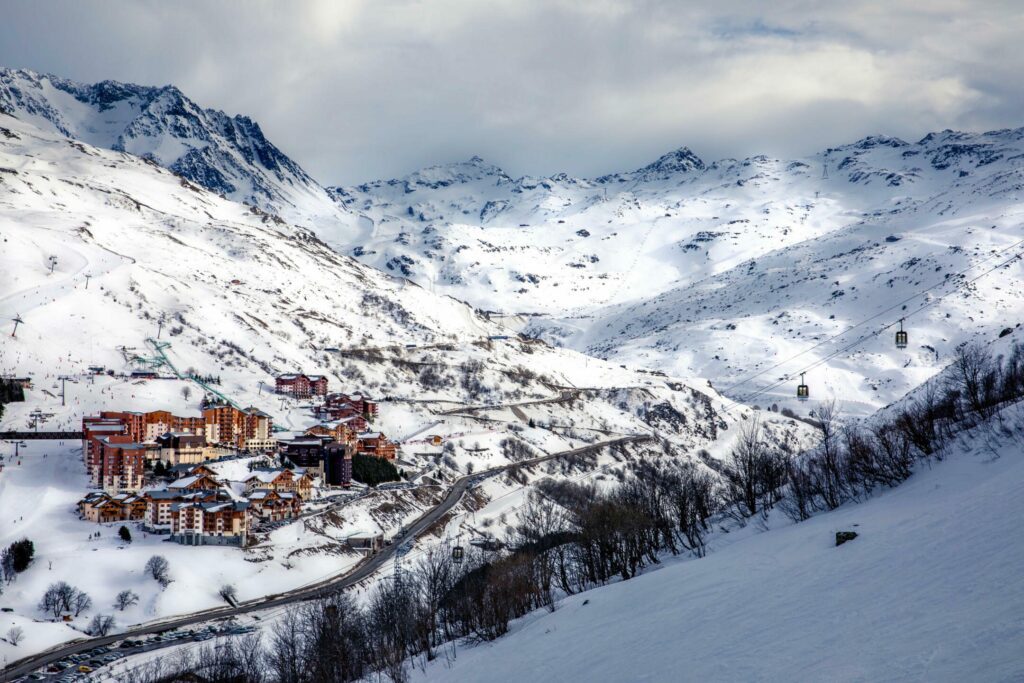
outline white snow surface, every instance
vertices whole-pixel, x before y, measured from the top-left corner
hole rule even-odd
[[[481,159],[425,169],[405,177],[332,190],[340,202],[363,216],[359,234],[329,241],[349,248],[362,260],[501,314],[495,319],[543,338],[633,367],[655,368],[679,375],[709,377],[732,398],[761,405],[792,402],[799,371],[822,361],[807,374],[815,397],[838,397],[846,411],[866,414],[894,400],[942,368],[956,345],[976,337],[988,339],[1023,320],[1024,267],[1018,259],[974,281],[984,272],[1023,251],[1024,128],[983,133],[938,132],[913,143],[878,135],[794,160],[758,156],[705,163],[684,147],[637,171],[586,179],[564,176],[515,179]],[[904,351],[893,348],[894,323],[906,315],[911,347]],[[875,331],[880,334],[832,359],[829,355]],[[779,387],[759,393],[780,378],[789,378]]]
[[[1024,553],[1020,530],[1019,502],[1024,493],[1024,468],[1018,424],[1015,440],[993,448],[987,438],[969,439],[945,461],[922,467],[902,486],[795,525],[776,514],[763,534],[753,522],[744,530],[718,538],[705,559],[671,559],[640,577],[565,598],[554,613],[538,611],[516,622],[510,634],[491,643],[459,647],[451,665],[440,659],[413,673],[414,680],[441,681],[907,681],[1018,681],[1024,679],[1024,583],[1019,579]],[[833,537],[838,530],[855,530],[860,537],[837,548]]]

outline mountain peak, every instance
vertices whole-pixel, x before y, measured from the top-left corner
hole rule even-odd
[[[267,140],[258,124],[248,116],[230,116],[221,111],[201,108],[174,85],[148,86],[108,80],[87,84],[22,69],[0,68],[0,106],[61,134],[100,147],[121,151],[147,158],[212,191],[275,213],[306,205],[310,198],[335,206],[323,189],[298,165]]]
[[[682,146],[661,156],[653,162],[632,172],[626,173],[615,173],[597,178],[596,182],[603,183],[615,180],[621,182],[628,180],[646,181],[657,180],[666,180],[675,176],[696,171],[703,171],[706,167],[705,163],[693,152],[687,146]]]
[[[684,146],[663,155],[650,164],[638,170],[638,173],[661,173],[672,174],[689,172],[695,170],[702,170],[706,167],[703,161],[687,147]]]

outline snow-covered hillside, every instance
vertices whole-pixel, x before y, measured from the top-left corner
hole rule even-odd
[[[792,162],[763,156],[706,163],[683,147],[634,172],[584,179],[563,176],[516,179],[480,159],[426,169],[401,179],[332,190],[340,201],[364,216],[353,253],[361,259],[505,315],[506,322],[549,340],[621,362],[712,378],[734,397],[749,397],[788,373],[794,382],[754,398],[763,404],[782,401],[794,393],[796,372],[869,332],[911,313],[923,303],[950,295],[907,322],[912,328],[910,353],[892,353],[891,330],[856,356],[840,356],[812,374],[816,395],[835,395],[849,401],[848,409],[865,413],[897,398],[944,364],[950,348],[978,333],[988,337],[1021,320],[1019,263],[973,282],[974,277],[1018,253],[1022,232],[1020,195],[1024,177],[1024,129],[971,134],[948,131],[928,135],[915,144],[879,135]],[[741,386],[736,383],[841,332],[843,337]],[[866,319],[915,294],[925,294],[861,327]]]
[[[728,160],[707,166],[685,147],[633,172],[586,179],[565,176],[515,178],[477,157],[463,163],[428,168],[400,179],[331,190],[341,202],[362,216],[362,228],[351,247],[360,260],[407,275],[424,285],[465,299],[482,308],[509,313],[577,314],[610,304],[660,292],[681,278],[690,280],[721,271],[772,248],[824,233],[848,221],[848,207],[832,202],[814,202],[813,169],[763,158],[741,161]]]
[[[130,153],[152,161],[213,192],[306,223],[329,224],[335,231],[350,218],[330,200],[326,192],[297,164],[266,139],[258,123],[245,116],[229,116],[220,111],[201,108],[174,86],[152,87],[108,81],[87,85],[47,74],[0,68],[0,108],[40,127],[95,146]]]
[[[612,390],[631,387],[658,395],[676,393],[661,376],[630,371],[568,351],[520,339],[453,298],[435,295],[403,278],[389,276],[336,253],[310,233],[250,207],[226,201],[173,174],[130,155],[88,147],[4,115],[0,135],[0,210],[5,267],[0,274],[0,316],[9,321],[19,314],[24,321],[16,337],[2,337],[3,372],[56,374],[85,370],[89,364],[122,370],[158,361],[152,339],[160,333],[163,350],[180,372],[193,367],[201,374],[221,374],[224,392],[242,402],[268,403],[258,383],[287,370],[327,371],[335,385],[357,386],[378,396],[447,402],[448,406],[493,404],[560,397],[559,389]],[[719,400],[707,387],[693,390],[700,400]],[[629,419],[636,420],[633,406],[622,403]]]
[[[589,680],[612,681],[1016,681],[1024,678],[1020,644],[1024,638],[1024,586],[1018,577],[1024,554],[1018,527],[1020,497],[1024,494],[1024,460],[1020,451],[1021,425],[1016,424],[1012,434],[996,438],[987,432],[967,436],[943,462],[921,467],[906,483],[860,504],[851,504],[795,525],[776,514],[763,528],[753,524],[740,531],[718,536],[709,555],[700,559],[672,559],[641,577],[567,597],[554,612],[538,611],[518,621],[508,636],[479,646],[460,646],[455,657],[436,659],[422,672],[413,668],[413,679],[434,681]],[[856,530],[858,538],[835,548],[835,533]]]
[[[32,421],[43,429],[76,428],[83,415],[103,409],[166,410],[197,415],[203,391],[182,374],[219,375],[218,390],[239,405],[261,407],[284,429],[301,430],[314,423],[308,403],[279,398],[265,390],[275,374],[298,370],[328,374],[333,390],[364,391],[383,400],[377,427],[402,445],[402,462],[418,488],[377,493],[319,518],[282,527],[251,549],[208,548],[164,550],[155,538],[121,551],[110,526],[98,527],[76,518],[74,504],[87,490],[78,444],[35,444],[21,459],[12,459],[13,445],[4,446],[5,467],[0,473],[0,513],[19,522],[0,526],[0,545],[28,535],[37,541],[37,561],[0,599],[27,628],[37,618],[38,587],[59,577],[47,568],[50,558],[66,574],[74,562],[78,582],[105,605],[116,584],[136,585],[139,559],[159,551],[173,557],[181,601],[154,593],[118,626],[219,604],[214,584],[232,577],[244,598],[300,585],[348,567],[356,559],[341,546],[354,533],[391,533],[433,505],[452,477],[510,462],[525,452],[543,455],[629,434],[651,434],[659,440],[595,457],[551,462],[487,482],[450,522],[450,533],[501,533],[526,485],[544,477],[599,475],[626,460],[647,456],[690,458],[705,448],[713,458],[724,454],[748,411],[720,397],[701,380],[687,381],[632,370],[514,335],[462,303],[337,254],[310,232],[255,208],[231,202],[136,156],[93,147],[0,113],[0,322],[0,374],[34,378],[25,403],[7,404],[0,429],[22,429]],[[770,437],[796,449],[809,431],[806,425],[772,414]],[[31,629],[31,648],[79,636],[75,624]],[[123,373],[153,366],[167,379],[135,381]],[[189,565],[197,556],[216,563],[223,571],[213,578]],[[440,434],[452,445],[445,450],[427,443],[426,434]],[[113,369],[115,376],[92,376],[89,365]],[[86,543],[93,527],[103,530],[103,543]],[[523,445],[518,452],[502,444],[511,438]],[[3,652],[11,658],[29,653],[23,648]],[[62,402],[59,377],[69,377]],[[31,511],[19,512],[27,499],[36,502]],[[13,337],[14,317],[22,321]]]

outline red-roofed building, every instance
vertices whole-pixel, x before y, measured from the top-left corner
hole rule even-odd
[[[309,398],[313,396],[326,396],[328,391],[328,381],[326,376],[318,375],[307,375],[299,373],[279,375],[275,380],[275,392],[288,395],[297,398]]]
[[[382,432],[366,432],[358,435],[356,445],[356,451],[360,454],[383,458],[390,460],[394,460],[397,456],[397,445],[386,438]]]
[[[134,442],[128,434],[97,437],[98,455],[96,465],[100,480],[99,485],[107,493],[137,492],[143,488],[147,445]]]

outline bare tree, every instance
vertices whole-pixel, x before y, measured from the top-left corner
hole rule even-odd
[[[128,590],[123,590],[116,595],[114,606],[119,610],[123,611],[128,607],[132,606],[138,603],[139,599],[138,595],[132,591]]]
[[[729,499],[736,504],[741,514],[752,515],[757,513],[759,463],[765,446],[762,439],[762,428],[757,416],[741,428],[736,444],[732,450],[725,476]]]
[[[71,609],[76,617],[80,615],[81,613],[90,609],[92,605],[92,600],[85,592],[75,589],[75,591],[71,601]]]
[[[964,417],[972,412],[986,419],[991,414],[996,385],[993,359],[988,349],[975,343],[971,343],[956,348],[952,366],[953,370],[947,383],[949,390],[961,396],[965,410]]]
[[[158,555],[153,555],[147,562],[144,571],[165,588],[171,582],[169,576],[169,564],[165,557]]]
[[[192,388],[188,385],[184,385],[181,390],[181,394],[185,401],[187,401],[191,398],[192,392]]]
[[[816,452],[811,461],[811,472],[817,492],[828,509],[835,509],[847,499],[849,493],[844,459],[840,439],[839,413],[833,400],[820,405],[817,411],[817,417],[822,435]]]
[[[55,619],[59,618],[63,612],[72,610],[72,603],[79,591],[65,581],[61,581],[52,584],[48,587],[38,606],[40,610],[52,614]]]
[[[237,601],[237,593],[235,587],[230,584],[225,584],[220,588],[219,594],[225,601],[231,605],[235,605]]]
[[[8,584],[13,582],[17,576],[17,572],[15,568],[14,556],[9,547],[0,551],[0,576]]]
[[[24,635],[24,631],[21,627],[15,626],[8,630],[6,637],[8,641],[11,645],[16,647],[23,639]]]
[[[93,618],[87,630],[90,635],[97,636],[106,636],[113,630],[115,623],[113,616],[96,614]]]
[[[302,683],[307,680],[303,673],[306,668],[303,635],[304,617],[299,608],[291,608],[279,619],[275,621],[271,630],[269,649],[266,655],[267,664],[273,673],[274,680],[280,683]]]

